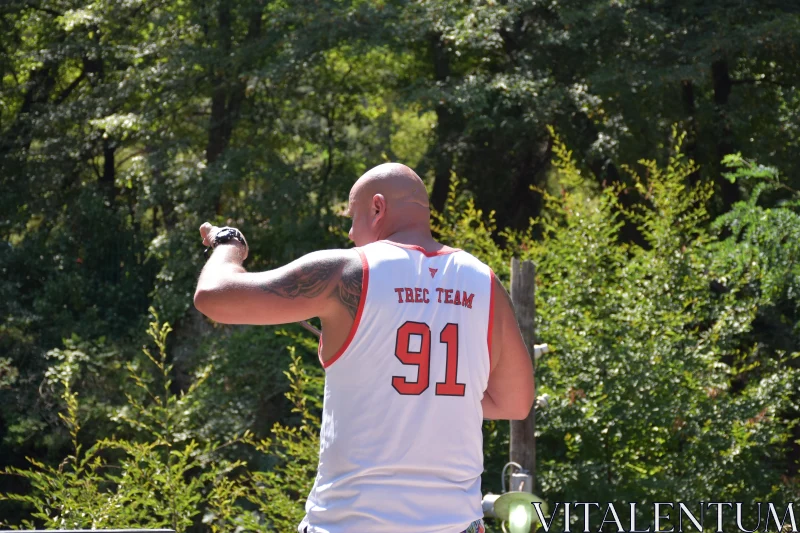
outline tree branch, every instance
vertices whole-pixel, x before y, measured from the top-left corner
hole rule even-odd
[[[765,83],[779,86],[789,88],[794,86],[774,80],[768,79],[761,79],[749,78],[747,79],[734,79],[730,80],[730,85],[756,84]]]
[[[62,17],[64,13],[61,13],[52,9],[31,3],[29,3],[26,7],[39,11],[49,14],[55,17]]]
[[[115,168],[119,168],[126,162],[134,157],[147,154],[147,149],[142,149],[133,152],[120,160],[116,163]]]
[[[77,87],[86,76],[86,71],[82,70],[79,76],[66,88],[59,94],[55,101],[55,105],[59,105],[65,101],[69,96]]]

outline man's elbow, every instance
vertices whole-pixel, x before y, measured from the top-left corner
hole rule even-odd
[[[212,298],[212,294],[208,291],[203,291],[199,289],[195,292],[193,302],[194,302],[194,306],[200,313],[213,320],[218,321],[215,316]]]
[[[525,420],[529,415],[534,403],[534,393],[532,387],[528,393],[518,395],[514,403],[509,410],[509,420]]]
[[[523,420],[527,418],[530,413],[532,408],[533,403],[532,401],[529,403],[521,403],[512,407],[508,413],[508,420]]]
[[[204,291],[196,290],[194,297],[194,305],[197,310],[209,319],[219,324],[226,324],[231,325],[252,323],[245,321],[245,314],[240,308],[233,305],[227,295],[219,291]]]

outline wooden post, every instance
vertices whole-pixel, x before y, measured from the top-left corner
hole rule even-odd
[[[534,322],[535,314],[535,267],[532,261],[521,262],[516,258],[512,258],[511,273],[511,297],[522,336],[535,367],[534,351],[535,335],[535,326]],[[535,466],[535,413],[533,408],[526,419],[511,421],[510,440],[510,460],[520,464],[524,469],[529,470],[533,477],[533,484],[531,489],[535,490],[536,483]]]

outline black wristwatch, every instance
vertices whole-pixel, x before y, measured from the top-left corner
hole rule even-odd
[[[207,260],[208,256],[208,251],[215,248],[217,245],[226,243],[232,240],[237,240],[243,244],[247,251],[248,246],[243,234],[236,228],[225,227],[219,230],[215,235],[209,247],[204,250],[204,255]]]

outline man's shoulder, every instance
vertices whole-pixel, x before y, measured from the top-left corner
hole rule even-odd
[[[348,280],[355,277],[359,277],[362,270],[362,262],[359,253],[354,249],[327,249],[311,252],[284,267],[290,274],[290,283],[302,288],[312,285],[315,289],[314,293],[324,290],[331,282],[340,283],[342,279]]]
[[[362,299],[362,291],[364,287],[367,274],[365,264],[362,260],[362,254],[353,249],[341,250],[342,266],[341,276],[335,295],[353,319],[355,319]]]
[[[301,262],[308,268],[325,270],[331,274],[340,273],[354,269],[360,269],[362,264],[362,255],[354,247],[349,249],[328,249],[320,250],[308,253],[301,258]]]
[[[468,251],[461,249],[457,249],[453,255],[456,260],[463,264],[466,264],[475,269],[489,276],[492,271],[491,267],[486,263]]]

